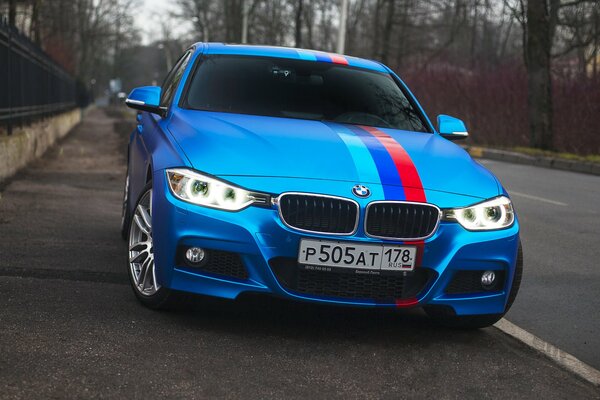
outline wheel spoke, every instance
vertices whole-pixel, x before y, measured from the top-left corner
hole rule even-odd
[[[154,259],[152,262],[152,274],[153,284],[155,288],[158,288],[158,286],[156,278],[156,269]]]
[[[130,258],[130,263],[137,263],[145,261],[148,256],[149,253],[146,251],[142,251],[138,253],[138,254],[131,257]],[[143,259],[142,257],[143,255]]]
[[[153,261],[150,256],[147,260],[147,264],[146,268],[144,272],[142,283],[142,290],[144,290],[147,288],[152,288],[152,285],[148,286],[147,287],[148,279],[151,275],[151,268],[153,264]]]
[[[142,264],[140,271],[137,277],[137,285],[141,287],[142,292],[144,288],[143,283],[143,279],[145,276],[147,270],[150,263],[150,258],[147,258]]]
[[[143,219],[143,221],[145,224],[148,230],[151,231],[152,224],[151,217],[146,208],[140,204],[139,206],[138,204],[137,210],[139,214]]]
[[[150,232],[142,218],[136,213],[136,214],[133,219],[136,224],[141,231],[148,236],[150,236]]]
[[[133,244],[129,246],[129,251],[139,251],[139,252],[147,250],[151,247],[151,243],[148,241],[141,241]]]

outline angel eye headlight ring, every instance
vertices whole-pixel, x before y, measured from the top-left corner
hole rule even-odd
[[[456,221],[466,229],[474,231],[479,231],[503,229],[511,226],[514,222],[514,211],[511,200],[505,196],[501,196],[467,207],[443,210],[443,219],[447,221]]]
[[[249,191],[214,177],[208,176],[192,170],[183,168],[166,169],[167,179],[171,193],[177,198],[184,201],[198,205],[230,211],[239,211],[253,204],[261,205],[263,206],[269,204],[270,195]]]

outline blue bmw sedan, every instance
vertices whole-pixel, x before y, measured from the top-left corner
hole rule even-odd
[[[508,311],[518,292],[523,266],[517,217],[509,196],[496,177],[452,142],[468,136],[464,122],[446,115],[439,115],[435,127],[408,88],[394,72],[379,62],[316,51],[277,47],[197,43],[186,50],[160,86],[134,88],[125,103],[138,111],[137,126],[130,138],[121,230],[128,243],[128,271],[134,293],[145,306],[164,309],[183,292],[233,299],[245,292],[263,293],[301,301],[361,307],[423,307],[429,316],[444,325],[465,328],[481,328],[495,323]]]

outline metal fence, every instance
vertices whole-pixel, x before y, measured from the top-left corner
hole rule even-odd
[[[7,133],[11,134],[13,127],[28,124],[39,119],[77,107],[77,87],[75,79],[57,64],[49,58],[47,54],[16,29],[8,24],[5,18],[0,14],[0,127],[6,128]]]

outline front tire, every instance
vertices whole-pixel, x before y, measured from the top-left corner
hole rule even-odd
[[[153,309],[163,309],[169,307],[174,296],[171,290],[160,285],[156,278],[156,265],[154,259],[154,244],[152,234],[152,187],[150,182],[144,189],[128,221],[129,226],[127,239],[128,245],[128,273],[133,291],[139,301],[144,305]]]
[[[130,219],[129,210],[129,173],[127,172],[124,186],[123,195],[122,207],[121,224],[121,235],[124,240],[128,240],[129,230],[130,225],[129,223]]]
[[[521,241],[519,243],[516,266],[513,281],[504,312],[500,314],[490,314],[472,315],[458,316],[454,314],[454,310],[448,308],[426,307],[425,310],[429,317],[437,323],[443,326],[460,329],[476,329],[488,327],[494,324],[502,318],[509,311],[515,300],[519,290],[523,271],[523,255]]]

